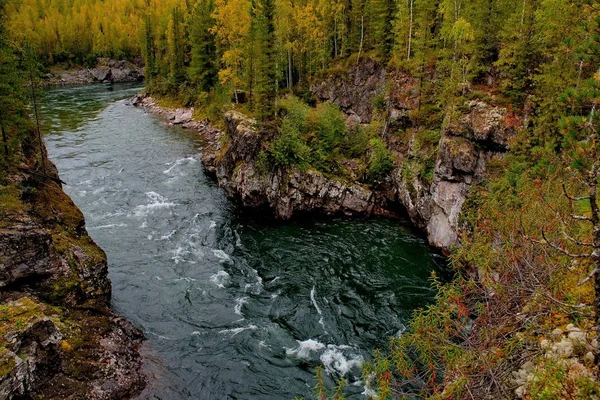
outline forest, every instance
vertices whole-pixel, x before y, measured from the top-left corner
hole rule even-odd
[[[329,174],[345,176],[340,159],[355,157],[364,160],[364,180],[373,186],[382,182],[397,160],[386,148],[388,137],[412,135],[435,146],[442,132],[463,114],[466,102],[476,99],[507,108],[521,124],[506,156],[490,164],[487,178],[472,188],[463,210],[461,244],[449,256],[457,277],[448,284],[432,279],[438,293],[435,304],[415,312],[409,333],[390,339],[390,348],[377,353],[363,371],[380,398],[466,398],[583,399],[600,398],[598,378],[598,336],[600,328],[600,215],[597,195],[600,176],[599,116],[600,92],[600,1],[594,0],[339,0],[4,0],[4,25],[0,45],[0,117],[7,157],[9,145],[15,147],[24,113],[24,94],[15,89],[20,69],[35,55],[41,72],[58,64],[70,67],[93,66],[99,57],[144,61],[147,93],[182,105],[195,106],[198,113],[218,125],[223,112],[233,107],[260,120],[272,139],[264,158],[264,168],[314,168]],[[358,67],[365,58],[415,79],[419,108],[410,112],[411,130],[380,134],[388,117],[383,94],[374,121],[351,132],[337,107],[318,103],[309,90],[313,81]],[[427,182],[433,169],[430,153],[415,173]],[[340,397],[318,384],[319,398]]]

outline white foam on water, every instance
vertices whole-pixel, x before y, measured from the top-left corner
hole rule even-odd
[[[236,299],[236,303],[234,307],[234,313],[243,317],[242,310],[243,305],[247,303],[248,299],[248,297],[242,297]]]
[[[183,278],[178,278],[173,281],[176,282],[184,281],[189,283],[197,281],[196,280],[196,279],[188,277],[181,277]]]
[[[223,250],[213,249],[212,250],[213,254],[218,258],[221,260],[225,261],[229,261],[231,260],[229,256]]]
[[[170,258],[176,263],[174,264],[179,264],[180,262],[185,261],[185,256],[189,254],[190,254],[190,252],[184,248],[180,246],[174,250],[172,251],[173,255],[174,256]]]
[[[234,234],[236,239],[236,247],[239,248],[243,248],[243,247],[242,243],[241,238],[237,231],[234,230]]]
[[[188,162],[192,163],[197,161],[198,160],[194,157],[189,157],[181,159],[180,159],[176,161],[173,163],[168,163],[165,165],[171,165],[171,167],[164,171],[162,172],[165,174],[170,174],[173,169]]]
[[[152,202],[146,205],[142,205],[135,207],[134,211],[134,215],[139,216],[144,216],[150,213],[155,210],[171,208],[177,205],[166,198],[155,192],[151,191],[146,193],[146,195],[150,200]]]
[[[223,330],[219,331],[219,333],[224,334],[230,334],[231,332],[232,336],[234,336],[244,331],[249,330],[255,330],[259,328],[255,325],[248,325],[250,326],[237,328]]]
[[[103,225],[86,228],[89,230],[100,229],[108,229],[118,227],[127,227],[127,224],[106,224],[108,225]]]
[[[322,312],[315,299],[316,288],[314,285],[313,287],[310,294],[311,301],[319,315],[320,316],[319,323],[322,327],[325,332],[327,333],[326,327],[325,326]]]
[[[404,324],[400,324],[400,328],[396,334],[397,337],[400,338],[401,338],[404,333],[407,329],[407,328]]]
[[[327,347],[322,343],[312,339],[309,339],[304,341],[297,341],[299,345],[297,348],[293,349],[286,348],[286,354],[296,356],[299,358],[306,359],[310,358],[311,353],[321,351]]]
[[[212,282],[220,288],[225,288],[225,284],[229,281],[230,275],[225,271],[220,271],[216,274],[213,274],[210,278],[211,282]]]
[[[371,384],[375,376],[374,372],[373,374],[368,375],[365,379],[364,391],[361,394],[370,399],[378,399],[379,397],[377,393],[375,391],[371,386]]]
[[[353,349],[349,346],[344,346],[328,345],[326,351],[319,357],[325,367],[326,371],[331,374],[337,374],[341,376],[344,376],[351,372],[351,370],[355,368],[359,371],[364,361],[362,355],[347,351]],[[345,350],[348,354],[344,354]]]
[[[172,237],[176,232],[176,230],[174,230],[167,235],[161,236],[160,240],[170,240]]]

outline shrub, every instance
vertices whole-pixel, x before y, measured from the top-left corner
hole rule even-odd
[[[314,131],[325,146],[329,150],[342,144],[345,138],[347,132],[346,121],[342,113],[337,106],[330,103],[321,103],[310,113],[308,122],[310,130]]]
[[[283,119],[279,138],[273,141],[270,146],[269,152],[273,159],[274,164],[278,166],[287,166],[296,165],[302,168],[306,167],[310,159],[310,149],[302,139],[298,127],[294,124],[292,120],[287,117]]]
[[[388,150],[384,142],[381,139],[375,138],[370,140],[371,154],[369,162],[368,171],[369,178],[376,181],[382,179],[392,170],[393,166],[392,155],[390,150]]]

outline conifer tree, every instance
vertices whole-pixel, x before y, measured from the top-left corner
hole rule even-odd
[[[257,17],[257,43],[259,48],[257,68],[257,88],[259,112],[263,117],[271,115],[274,106],[276,91],[276,79],[275,26],[274,22],[275,6],[274,0],[260,0]]]
[[[216,22],[213,16],[214,8],[214,0],[200,0],[195,6],[191,15],[190,28],[191,50],[191,61],[189,70],[189,74],[192,82],[202,91],[207,92],[216,84],[218,71],[216,64],[217,60],[216,43],[216,39],[214,29]]]
[[[178,6],[172,9],[171,19],[169,22],[169,37],[168,35],[169,53],[170,77],[171,84],[177,86],[183,82],[186,79],[184,66],[185,48],[183,26],[183,15]]]
[[[14,154],[16,146],[21,138],[24,131],[23,126],[26,124],[25,95],[23,88],[23,82],[17,64],[17,59],[12,48],[9,44],[5,28],[5,16],[4,12],[6,4],[6,0],[0,0],[0,105],[0,128],[2,144],[0,154],[4,162],[8,162],[9,158]]]
[[[155,50],[154,37],[152,29],[151,19],[150,15],[146,15],[145,20],[145,33],[144,37],[145,41],[144,53],[145,67],[145,75],[148,86],[152,86],[157,72],[156,69]]]

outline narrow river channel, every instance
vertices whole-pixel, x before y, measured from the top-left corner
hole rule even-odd
[[[328,379],[347,378],[349,398],[364,398],[360,367],[376,348],[386,348],[387,338],[404,330],[413,309],[428,304],[434,295],[428,280],[438,261],[421,238],[400,221],[374,220],[305,219],[285,224],[239,210],[204,172],[199,159],[201,144],[195,133],[164,125],[160,120],[123,100],[141,90],[139,86],[98,86],[50,89],[43,106],[48,151],[67,185],[66,190],[85,215],[89,233],[108,255],[114,309],[142,328],[154,353],[169,373],[150,383],[156,399],[274,399],[313,398],[315,367],[323,364]]]

